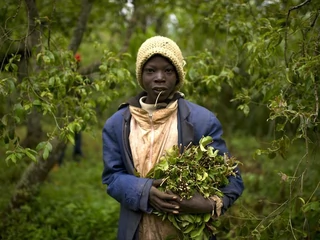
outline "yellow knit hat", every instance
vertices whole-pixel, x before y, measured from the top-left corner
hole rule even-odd
[[[138,51],[136,62],[136,77],[138,82],[140,86],[144,89],[142,81],[142,70],[144,65],[148,60],[150,58],[155,54],[159,54],[169,59],[175,67],[179,77],[177,85],[175,89],[177,92],[181,88],[184,82],[185,73],[183,68],[185,64],[182,53],[178,45],[172,40],[166,37],[160,36],[156,36],[148,39],[141,45]]]

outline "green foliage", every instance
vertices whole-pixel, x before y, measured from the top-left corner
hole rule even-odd
[[[110,225],[117,217],[117,209],[106,208],[104,204],[98,204],[76,201],[75,203],[71,203],[66,200],[58,202],[52,201],[45,201],[45,199],[38,199],[42,202],[33,202],[38,206],[30,205],[23,206],[19,212],[13,212],[8,221],[9,227],[6,228],[6,231],[1,233],[1,237],[5,239],[31,239],[40,240],[59,239],[84,239],[105,239],[105,235],[110,236],[110,239],[115,239],[116,231],[116,225]],[[109,207],[112,201],[110,198]],[[33,214],[35,210],[38,214]]]
[[[319,236],[319,218],[320,208],[316,208],[320,199],[319,192],[319,181],[317,178],[318,173],[315,169],[319,168],[320,164],[318,160],[320,153],[318,148],[315,144],[310,146],[310,153],[306,156],[304,152],[304,146],[301,141],[295,142],[292,150],[288,152],[285,159],[278,155],[271,158],[267,155],[260,155],[253,158],[256,149],[265,146],[264,142],[259,143],[253,138],[246,137],[236,134],[230,141],[230,147],[237,149],[237,155],[242,162],[244,162],[242,173],[243,180],[245,184],[245,190],[238,202],[221,217],[221,227],[218,235],[218,239],[299,239],[307,238],[316,240]],[[308,214],[305,214],[304,205],[306,203],[310,206]],[[297,171],[299,177],[293,177]]]
[[[72,145],[67,149],[66,158],[62,167],[56,167],[51,173],[48,180],[44,183],[37,197],[35,197],[34,201],[18,210],[13,211],[9,216],[3,217],[0,226],[0,239],[32,239],[37,240],[72,239],[85,240],[92,239],[101,240],[107,237],[111,240],[116,240],[117,222],[119,211],[119,204],[105,193],[105,187],[101,183],[100,177],[101,173],[101,161],[99,152],[95,150],[95,145],[101,145],[86,133],[84,138],[86,154],[87,158],[82,159],[80,163],[72,162]],[[10,194],[14,189],[15,176],[19,177],[19,173],[24,169],[23,164],[15,165],[11,163],[7,165],[1,162],[0,192],[3,192],[0,199],[0,206],[1,210],[5,209],[10,198]]]
[[[202,194],[206,199],[216,195],[222,198],[223,194],[219,188],[228,184],[228,177],[235,174],[235,169],[239,163],[234,157],[228,158],[226,154],[220,156],[217,151],[210,145],[212,142],[212,137],[206,136],[201,138],[198,146],[189,146],[184,149],[182,153],[180,148],[176,145],[166,151],[164,156],[161,157],[158,164],[149,172],[147,177],[154,179],[164,179],[159,188],[163,191],[171,191],[178,195],[182,198],[189,199],[197,193]],[[217,233],[219,224],[218,220],[211,219],[211,214],[188,214],[178,215],[155,212],[156,215],[161,216],[163,220],[167,219],[178,229],[183,233],[184,239],[209,239],[211,233]]]
[[[245,186],[245,191],[239,200],[223,215],[219,217],[219,226],[215,226],[218,230],[218,239],[291,239],[292,233],[288,226],[290,218],[295,229],[305,229],[303,234],[307,234],[312,239],[317,239],[317,230],[319,233],[319,212],[318,203],[320,198],[319,194],[318,171],[320,164],[318,160],[320,152],[310,149],[311,154],[301,163],[302,169],[309,165],[309,169],[304,175],[304,180],[291,178],[297,165],[304,154],[304,145],[296,142],[293,150],[289,152],[286,159],[282,159],[279,155],[270,160],[266,155],[257,156],[254,160],[253,155],[256,149],[265,146],[264,142],[259,143],[255,138],[241,135],[241,132],[228,137],[229,150],[237,155],[237,159],[245,164],[240,166]],[[96,232],[95,239],[102,239],[106,236],[110,236],[110,239],[116,239],[116,235],[119,204],[105,194],[105,189],[100,183],[100,175],[102,168],[99,150],[101,146],[100,137],[101,131],[97,129],[97,136],[94,141],[88,134],[84,134],[84,151],[87,157],[79,164],[72,162],[72,145],[67,148],[65,163],[59,168],[52,171],[48,180],[42,187],[38,197],[29,206],[8,216],[10,229],[0,231],[6,239],[19,239],[18,236],[29,236],[33,239],[43,239],[42,233],[47,232],[49,237],[46,239],[56,239],[58,234],[66,239],[93,239],[92,235],[88,236],[87,228],[91,225],[92,233]],[[11,162],[7,165],[3,160],[0,164],[0,191],[3,193],[0,198],[0,208],[4,210],[14,188],[14,184],[26,166],[22,163],[15,165]],[[290,198],[290,186],[292,186],[292,193],[298,193],[297,197]],[[286,199],[291,199],[292,209],[289,203]],[[295,236],[298,240],[301,233]],[[309,229],[302,227],[309,225]],[[257,231],[261,233],[258,238]],[[307,225],[303,225],[304,221]]]
[[[130,74],[126,69],[124,65],[127,61],[121,60],[112,53],[106,50],[102,59],[103,63],[100,67],[101,75],[92,81],[91,79],[81,76],[76,70],[77,64],[71,52],[62,50],[54,51],[45,49],[37,55],[37,60],[38,66],[42,69],[30,74],[28,78],[19,83],[8,78],[3,79],[0,91],[3,96],[12,97],[19,94],[12,103],[13,107],[8,109],[1,119],[0,132],[8,149],[7,154],[7,160],[16,161],[26,156],[35,161],[37,153],[29,149],[24,150],[20,144],[18,136],[15,135],[15,129],[23,123],[28,115],[34,110],[41,112],[45,118],[48,125],[53,127],[47,132],[48,140],[44,142],[40,142],[36,150],[46,159],[51,151],[49,140],[56,136],[73,143],[73,137],[75,133],[84,130],[92,125],[97,123],[96,114],[96,107],[105,108],[116,98],[123,93],[123,79],[130,79]],[[123,58],[128,57],[124,53]],[[13,91],[19,87],[19,91]]]
[[[235,174],[234,170],[237,166],[239,162],[234,159],[234,157],[228,158],[227,155],[219,155],[217,150],[210,146],[212,139],[210,136],[202,137],[198,146],[188,146],[181,154],[181,149],[176,145],[166,151],[164,156],[161,157],[158,164],[148,173],[148,177],[155,179],[163,179],[162,185],[163,191],[173,191],[181,197],[189,200],[197,191],[206,198],[216,195],[222,197],[222,192],[217,188],[224,186],[228,183],[227,177]]]

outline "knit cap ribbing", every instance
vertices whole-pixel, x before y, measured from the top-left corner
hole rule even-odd
[[[154,55],[159,54],[169,59],[175,67],[178,74],[178,81],[177,85],[175,89],[177,91],[181,88],[184,82],[185,73],[183,68],[185,64],[182,53],[178,45],[172,40],[166,37],[160,36],[156,36],[148,39],[141,45],[138,51],[136,62],[136,77],[138,82],[140,86],[144,89],[142,81],[142,70],[145,63]]]

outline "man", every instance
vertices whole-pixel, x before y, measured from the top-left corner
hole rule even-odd
[[[224,141],[221,137],[222,129],[220,122],[210,111],[200,106],[185,100],[183,94],[178,91],[183,84],[185,76],[184,67],[185,62],[179,47],[175,42],[168,38],[160,36],[156,36],[146,40],[138,50],[136,65],[136,76],[139,84],[144,91],[121,106],[117,112],[107,120],[103,129],[103,152],[104,168],[102,176],[102,182],[107,185],[107,193],[121,204],[118,234],[118,240],[129,240],[136,239],[145,240],[178,239],[182,239],[182,234],[168,220],[164,221],[151,212],[155,210],[174,214],[191,213],[225,212],[241,194],[244,188],[239,171],[236,172],[236,176],[229,177],[229,184],[221,189],[225,196],[221,199],[214,195],[209,200],[196,193],[190,200],[182,200],[176,194],[162,192],[157,189],[161,181],[146,178],[147,174],[158,161],[165,151],[175,145],[188,146],[190,142],[195,145],[199,144],[200,137],[209,136],[213,138],[212,146],[220,151],[220,155],[228,152]]]

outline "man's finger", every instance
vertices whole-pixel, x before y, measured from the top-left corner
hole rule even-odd
[[[160,212],[166,212],[176,214],[180,213],[179,212],[179,206],[177,206],[167,203],[162,202],[162,203],[160,202],[158,203],[153,203],[151,206],[155,209]]]
[[[155,179],[154,181],[153,179],[153,184],[151,184],[155,187],[158,187],[162,184],[163,180],[164,179]]]

